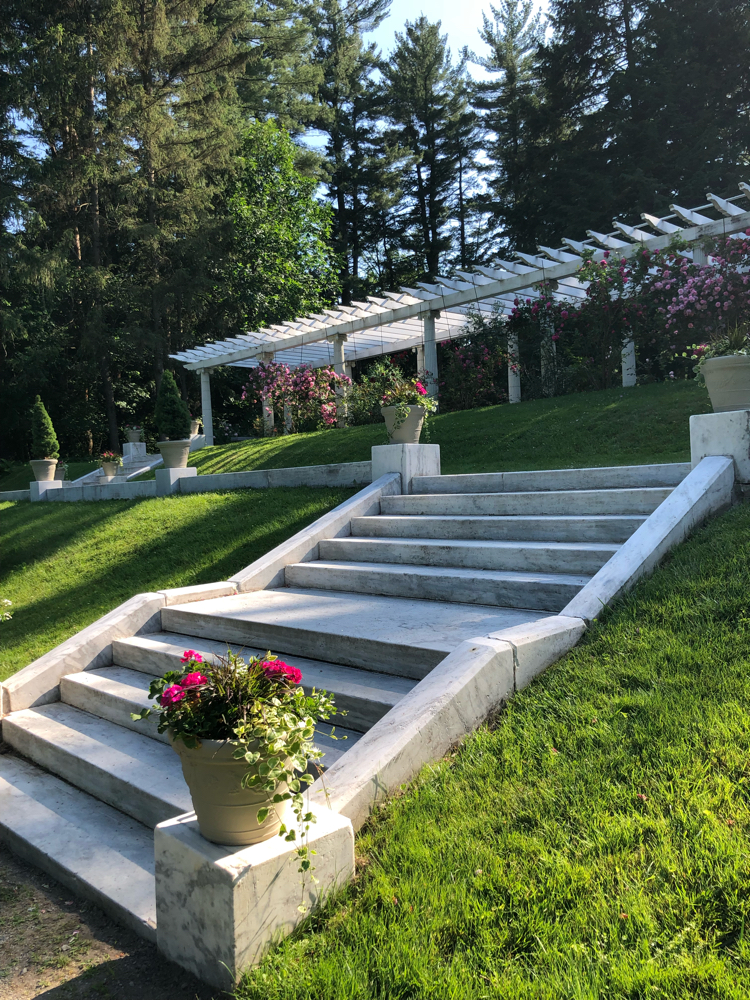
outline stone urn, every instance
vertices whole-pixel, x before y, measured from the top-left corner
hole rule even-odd
[[[393,406],[381,407],[381,413],[384,418],[390,444],[415,444],[419,443],[422,426],[427,412],[423,407],[411,404],[408,408],[409,412],[406,418],[399,426],[395,428],[397,407]]]
[[[42,459],[31,460],[30,464],[35,477],[36,481],[41,482],[51,481],[55,478],[55,474],[57,463],[57,459],[50,459],[46,458]]]
[[[188,748],[182,740],[176,740],[169,731],[170,744],[180,757],[184,777],[189,789],[201,834],[206,839],[212,842],[230,846],[246,846],[267,840],[278,834],[282,819],[283,804],[271,809],[261,825],[257,820],[258,809],[272,805],[268,792],[253,788],[242,788],[242,778],[249,771],[245,760],[236,760],[233,756],[234,747],[227,742],[203,739],[197,748]],[[282,795],[287,789],[286,784],[280,784],[276,791]]]
[[[200,432],[200,424],[198,420],[191,420],[190,432],[191,438],[197,436]]]
[[[176,440],[170,440],[160,441],[157,445],[162,455],[165,468],[186,468],[190,450],[190,439],[178,439]]]
[[[101,466],[105,477],[113,477],[117,475],[118,467],[119,469],[118,463],[112,462],[102,462]]]
[[[132,444],[138,443],[141,441],[142,429],[140,428],[133,428],[127,430],[126,435],[127,433],[128,442]]]
[[[701,367],[714,412],[724,412],[733,410],[750,409],[750,356],[742,355],[730,355],[706,359]]]

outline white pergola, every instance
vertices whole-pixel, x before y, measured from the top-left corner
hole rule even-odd
[[[437,394],[437,344],[466,334],[467,314],[478,313],[509,315],[516,297],[538,298],[540,282],[550,282],[555,298],[572,303],[586,296],[586,283],[577,279],[584,252],[594,249],[594,260],[601,260],[606,249],[627,258],[646,245],[650,250],[667,249],[676,235],[689,244],[698,244],[707,239],[732,236],[750,228],[750,211],[737,202],[750,199],[750,184],[741,182],[739,195],[725,199],[708,193],[706,204],[690,209],[671,204],[670,215],[660,218],[644,213],[637,227],[614,221],[614,232],[604,234],[589,230],[583,242],[565,238],[563,248],[538,247],[537,255],[517,253],[514,261],[496,260],[489,266],[437,278],[435,284],[419,283],[417,288],[408,288],[304,317],[175,354],[170,356],[201,374],[202,414],[207,444],[213,444],[210,371],[218,366],[251,367],[273,360],[292,366],[322,367],[331,364],[338,373],[349,372],[354,362],[398,351],[416,349],[419,368],[431,372],[430,394]],[[635,385],[635,353],[632,341],[622,351],[622,381],[625,386]],[[508,388],[510,403],[520,402],[520,375],[509,365]],[[697,245],[684,253],[702,264],[707,262],[702,250]],[[512,354],[517,352],[517,345],[509,345]]]

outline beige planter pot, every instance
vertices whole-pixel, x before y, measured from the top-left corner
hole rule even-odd
[[[57,459],[37,459],[30,462],[36,481],[41,482],[50,481],[54,479],[57,463]]]
[[[246,846],[267,840],[278,834],[284,802],[271,809],[262,826],[257,823],[257,812],[261,807],[270,805],[268,793],[254,789],[242,789],[241,781],[248,768],[245,762],[234,759],[232,745],[219,741],[203,740],[198,748],[190,749],[180,740],[174,740],[169,733],[170,743],[180,757],[184,778],[189,788],[201,835],[211,842],[232,846]],[[276,791],[283,794],[288,786],[280,785]]]
[[[724,412],[733,410],[750,409],[750,356],[738,355],[727,356],[707,359],[701,367],[713,408],[714,412]]]
[[[126,432],[127,434],[128,442],[132,444],[135,443],[139,443],[141,440],[142,432],[139,428],[139,430],[130,430]]]
[[[65,481],[66,477],[66,471],[64,466],[58,461],[57,466],[55,470],[54,479],[57,481]]]
[[[102,462],[102,467],[103,473],[105,477],[112,477],[116,475],[119,467],[117,463],[111,462]]]
[[[193,437],[199,434],[200,425],[198,420],[191,420],[191,427],[190,431],[191,437]]]
[[[186,468],[190,450],[190,439],[179,439],[158,442],[158,447],[162,455],[165,468]]]
[[[398,428],[394,429],[397,408],[393,406],[381,407],[381,412],[385,421],[390,443],[397,444],[419,443],[420,435],[426,412],[422,406],[410,405],[408,416]]]

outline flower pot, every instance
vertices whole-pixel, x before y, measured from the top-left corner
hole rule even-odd
[[[158,447],[162,455],[165,468],[186,468],[190,449],[190,439],[178,439],[158,442]]]
[[[118,464],[113,462],[102,462],[102,467],[103,473],[105,477],[112,477],[117,475]]]
[[[131,429],[126,432],[127,434],[128,442],[132,444],[135,443],[139,443],[141,439],[141,429]]]
[[[57,466],[55,470],[54,479],[57,481],[65,481],[66,477],[66,471],[65,466],[58,461]]]
[[[54,479],[57,463],[57,459],[44,459],[31,460],[30,464],[36,480],[39,482],[50,481]]]
[[[254,788],[242,789],[241,781],[248,769],[246,761],[233,759],[233,745],[221,741],[203,740],[196,749],[187,748],[182,740],[174,740],[170,731],[170,744],[180,757],[184,777],[189,789],[201,834],[207,840],[228,846],[246,846],[264,841],[278,834],[284,802],[271,809],[262,826],[256,821],[259,808],[271,805],[268,793]],[[280,785],[276,792],[284,794],[287,785]]]
[[[200,430],[200,425],[198,420],[191,420],[191,424],[190,431],[191,438],[198,435]]]
[[[710,358],[704,361],[701,367],[714,412],[722,412],[743,409],[750,409],[750,356],[740,355],[729,355],[729,356]]]
[[[423,407],[411,404],[408,408],[409,412],[405,420],[398,427],[394,428],[396,420],[397,406],[391,406],[381,407],[381,412],[385,421],[390,443],[394,444],[419,443],[420,435],[426,412]]]

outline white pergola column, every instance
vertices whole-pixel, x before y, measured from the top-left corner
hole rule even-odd
[[[424,358],[424,346],[419,344],[416,348],[416,354],[417,372],[423,371],[425,367]]]
[[[511,333],[508,337],[508,391],[509,403],[513,404],[521,402],[521,388],[520,367],[518,333]]]
[[[631,387],[636,385],[636,364],[635,345],[632,339],[626,342],[623,347],[621,356],[622,364],[622,387]]]
[[[438,394],[438,368],[436,342],[436,320],[440,315],[440,310],[432,310],[424,316],[423,324],[424,354],[424,369],[430,373],[427,379],[427,389],[429,397],[436,398]]]
[[[285,399],[283,406],[283,420],[284,424],[283,431],[285,435],[292,432],[293,420],[292,410],[287,401]]]
[[[351,366],[346,365],[344,346],[347,339],[347,335],[341,335],[331,338],[333,350],[333,362],[334,371],[340,375],[345,375],[350,374]],[[336,408],[336,422],[339,429],[347,426],[346,390],[344,387],[337,387],[336,392],[337,399]]]
[[[210,380],[210,369],[203,369],[200,371],[201,393],[201,404],[203,428],[207,446],[213,446],[214,442]]]
[[[261,408],[264,432],[264,436],[272,436],[274,427],[274,415],[273,400],[271,396],[266,394],[261,394]],[[267,363],[272,361],[274,356],[273,352],[260,354],[260,362]]]

